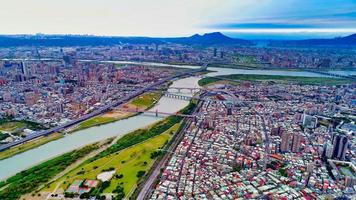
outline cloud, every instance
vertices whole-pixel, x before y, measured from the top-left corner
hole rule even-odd
[[[60,33],[108,35],[147,36],[178,36],[213,31],[218,31],[222,29],[264,29],[268,30],[279,29],[348,29],[356,27],[356,0],[225,0],[104,0],[8,0],[1,3],[0,22],[0,34],[43,33]]]
[[[245,32],[249,31],[256,32],[255,30],[266,32],[284,31],[287,32],[298,32],[302,31],[313,32],[311,31],[320,32],[348,32],[356,30],[356,12],[345,12],[343,13],[336,13],[328,15],[320,14],[311,14],[299,16],[292,15],[286,16],[267,17],[257,18],[238,19],[237,22],[231,23],[222,23],[205,26],[209,29],[230,30],[233,32]]]

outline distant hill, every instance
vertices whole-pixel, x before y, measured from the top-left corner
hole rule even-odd
[[[315,39],[299,40],[295,40],[279,41],[275,41],[271,42],[271,45],[274,46],[356,46],[356,34],[353,34],[345,37],[341,37],[330,39]]]
[[[0,47],[32,46],[110,46],[120,44],[156,44],[173,43],[198,46],[249,46],[255,43],[249,40],[231,38],[219,32],[214,32],[212,33],[207,33],[202,35],[196,34],[189,37],[162,38],[144,37],[119,37],[79,35],[0,35]],[[321,46],[344,47],[356,46],[356,34],[354,34],[349,36],[330,39],[318,39],[296,40],[275,40],[269,41],[269,46],[284,47],[317,47]]]
[[[209,33],[201,35],[196,34],[190,37],[164,38],[138,37],[109,37],[97,36],[75,35],[4,35],[0,36],[0,47],[25,46],[104,46],[108,46],[120,44],[150,44],[154,43],[158,44],[167,43],[175,43],[191,45],[200,45],[204,46],[209,45],[251,45],[252,43],[246,40],[230,38],[218,32],[213,33]]]
[[[249,45],[253,44],[251,42],[247,40],[231,38],[222,34],[223,33],[218,32],[215,32],[211,33],[207,33],[203,35],[196,34],[190,37],[185,37],[165,39],[163,40],[174,43],[178,43],[190,45]]]

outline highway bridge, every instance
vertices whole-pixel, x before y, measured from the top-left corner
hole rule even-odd
[[[182,72],[177,74],[160,80],[144,88],[138,90],[129,95],[117,100],[114,102],[96,110],[88,114],[64,124],[47,130],[39,131],[32,133],[21,139],[11,143],[0,146],[0,152],[10,148],[29,141],[40,137],[49,135],[56,132],[62,131],[70,127],[88,119],[106,112],[110,110],[111,108],[119,106],[125,103],[131,99],[136,97],[148,91],[152,90],[152,88],[156,88],[164,83],[168,82],[172,80],[184,76],[188,76],[200,72],[205,71],[207,67],[207,64],[205,64],[199,69],[194,69],[187,71]]]
[[[138,113],[147,114],[151,116],[157,116],[155,117],[165,116],[163,117],[170,116],[178,116],[183,117],[192,118],[196,117],[194,115],[190,115],[182,114],[178,112],[174,113],[163,112],[158,110],[151,110],[137,109],[139,108],[134,109],[122,108],[118,108],[115,110],[124,111],[122,112]]]
[[[177,99],[189,101],[193,98],[191,97],[182,95],[173,93],[165,93],[164,95],[165,97]]]

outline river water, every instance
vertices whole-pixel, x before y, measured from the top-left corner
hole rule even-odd
[[[0,181],[19,172],[44,161],[62,154],[78,148],[101,140],[115,136],[122,136],[134,130],[145,127],[162,119],[162,116],[158,116],[146,114],[141,114],[127,119],[121,120],[111,123],[82,130],[69,134],[62,138],[48,143],[41,146],[16,155],[0,161]],[[297,76],[320,77],[325,76],[309,72],[281,71],[255,70],[232,69],[226,68],[218,68],[210,67],[207,69],[215,72],[208,73],[206,76],[212,76],[234,74],[251,74],[282,75]],[[176,112],[188,105],[188,101],[163,97],[162,97],[152,109],[151,107],[151,111],[155,111],[157,110],[161,112],[172,113]],[[198,81],[202,76],[196,76],[175,80],[170,87],[176,87],[195,88],[199,87]],[[196,66],[167,65],[171,67],[196,68]],[[146,65],[167,66],[166,64],[145,63]],[[188,96],[191,95],[186,91],[182,90],[180,94]],[[177,92],[173,89],[169,89],[170,92]],[[338,72],[341,73],[349,73],[347,72]]]

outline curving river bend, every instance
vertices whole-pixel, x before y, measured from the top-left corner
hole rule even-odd
[[[41,146],[16,155],[0,161],[0,180],[5,179],[19,172],[44,161],[83,146],[108,138],[115,136],[122,136],[134,130],[145,127],[162,119],[162,117],[156,117],[152,115],[142,114],[122,120],[111,123],[82,130],[69,134],[62,138],[48,143]],[[207,76],[212,76],[234,74],[254,74],[301,76],[316,77],[321,77],[325,76],[309,72],[281,71],[255,70],[232,69],[228,68],[219,68],[209,67],[208,70],[215,71],[205,75]],[[187,106],[189,102],[184,100],[174,99],[162,97],[158,102],[151,110],[158,110],[163,112],[172,113],[176,112]],[[176,79],[170,87],[190,87],[194,88],[199,87],[198,82],[201,78],[200,76],[194,76],[177,80]],[[163,66],[187,68],[196,68],[196,66],[167,65],[159,63],[143,63],[152,66]],[[121,63],[126,63],[128,62],[112,61],[108,61],[106,62]],[[182,90],[182,95],[188,95],[186,91]]]

